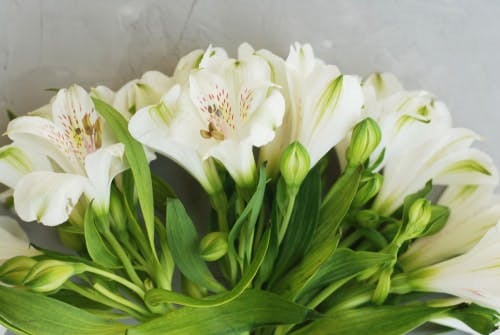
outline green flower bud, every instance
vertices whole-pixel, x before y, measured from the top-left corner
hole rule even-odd
[[[384,303],[388,296],[390,291],[391,285],[391,276],[393,271],[393,267],[388,267],[382,271],[372,297],[372,300],[375,304],[380,305]]]
[[[39,262],[33,267],[24,280],[24,284],[36,292],[49,292],[57,290],[60,287],[70,278],[78,272],[76,264],[72,263],[68,263],[56,260],[45,260]]]
[[[382,185],[383,181],[383,176],[377,173],[371,176],[367,181],[362,184],[353,200],[352,205],[353,208],[361,207],[374,197],[379,191]]]
[[[200,251],[202,258],[209,262],[217,260],[221,258],[227,253],[228,249],[227,234],[222,232],[213,232],[208,234],[201,240],[200,245]]]
[[[354,166],[362,164],[366,161],[377,147],[381,139],[381,131],[376,121],[371,118],[366,118],[355,126],[352,132],[351,141],[346,153],[346,158],[350,166]]]
[[[376,228],[380,220],[380,217],[376,211],[370,210],[362,210],[357,213],[355,218],[359,225],[365,228]]]
[[[5,283],[11,285],[19,286],[23,284],[24,279],[26,276],[37,262],[37,261],[29,257],[25,256],[17,256],[8,260],[0,266],[0,281]]]
[[[110,197],[110,203],[109,207],[111,216],[113,223],[113,227],[115,231],[119,232],[123,232],[127,230],[126,219],[125,211],[122,204],[120,196],[116,190],[112,190]]]
[[[185,293],[191,297],[195,298],[200,299],[206,296],[208,292],[206,288],[199,286],[191,281],[187,278],[183,276],[182,279],[182,288]]]
[[[432,214],[432,206],[430,201],[422,198],[416,200],[410,207],[408,214],[408,222],[403,236],[405,240],[413,239],[420,236],[426,229],[430,221]]]
[[[283,177],[287,185],[296,188],[298,188],[307,175],[310,169],[310,157],[306,149],[303,145],[298,142],[293,142],[286,148],[282,154],[280,164],[280,170]]]

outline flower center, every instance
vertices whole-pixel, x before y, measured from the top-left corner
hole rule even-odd
[[[61,149],[71,160],[82,164],[86,156],[100,148],[102,144],[102,123],[100,118],[97,114],[94,109],[87,112],[82,115],[78,115],[74,109],[69,114],[61,114],[57,116],[58,126],[52,136],[59,145]]]
[[[202,96],[198,99],[199,107],[203,116],[207,121],[208,125],[208,129],[201,129],[200,134],[203,138],[208,139],[212,138],[221,141],[229,137],[239,128],[244,124],[247,119],[249,110],[253,97],[252,91],[247,88],[243,88],[239,94],[237,108],[239,108],[239,113],[234,113],[230,97],[228,90],[215,84],[213,91],[204,96]]]

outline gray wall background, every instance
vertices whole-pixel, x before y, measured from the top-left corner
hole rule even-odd
[[[170,73],[179,57],[195,48],[205,48],[209,43],[224,47],[233,53],[241,42],[247,41],[257,48],[266,48],[286,57],[290,43],[298,41],[311,43],[319,57],[340,67],[343,72],[365,75],[375,71],[389,71],[395,73],[409,89],[424,88],[434,93],[448,104],[457,126],[472,128],[486,138],[479,146],[493,155],[496,164],[500,164],[499,134],[500,73],[500,1],[432,0],[339,1],[301,0],[286,1],[208,0],[171,1],[109,0],[91,1],[87,0],[0,0],[0,132],[5,130],[6,118],[3,112],[7,107],[20,114],[27,112],[47,102],[51,94],[43,89],[54,87],[65,87],[75,82],[87,87],[103,83],[115,89],[151,68]],[[2,137],[0,144],[8,143]]]

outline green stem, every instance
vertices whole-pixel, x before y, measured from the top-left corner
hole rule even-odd
[[[133,214],[129,204],[127,200],[123,196],[123,203],[127,216],[129,220],[128,228],[130,229],[131,234],[136,240],[143,255],[148,259],[152,259],[152,254],[149,243],[146,238],[142,229],[134,214]]]
[[[117,282],[128,288],[134,292],[142,299],[144,298],[145,293],[143,289],[139,286],[138,286],[131,282],[119,276],[104,270],[103,270],[93,267],[85,265],[85,266],[84,270],[88,272],[96,274]]]
[[[96,291],[112,300],[113,300],[122,305],[134,310],[139,313],[146,315],[150,314],[147,310],[122,297],[112,292],[102,285],[96,282],[93,286]]]
[[[142,281],[136,272],[128,256],[118,241],[108,228],[103,229],[103,234],[122,263],[125,269],[125,271],[129,277],[135,284],[139,286],[139,287],[143,285]]]
[[[220,231],[225,232],[229,232],[229,226],[227,220],[227,212],[228,208],[227,199],[225,193],[221,190],[210,195],[210,200],[214,209],[217,214],[217,220]]]
[[[354,244],[361,238],[363,237],[363,233],[358,229],[357,229],[342,240],[339,247],[345,248],[349,248],[350,247]]]
[[[278,233],[278,246],[282,242],[284,238],[291,218],[293,211],[297,192],[290,192],[288,195],[288,202],[286,211],[282,221],[281,222]]]
[[[90,289],[81,287],[71,281],[67,281],[64,285],[65,288],[70,290],[86,298],[96,302],[100,303],[109,307],[123,312],[137,319],[138,320],[142,321],[146,320],[145,316],[128,307],[121,304],[117,302]]]
[[[306,306],[309,308],[313,309],[320,305],[324,300],[330,296],[338,289],[351,279],[352,278],[346,278],[348,279],[341,280],[333,283],[328,286],[318,293]]]

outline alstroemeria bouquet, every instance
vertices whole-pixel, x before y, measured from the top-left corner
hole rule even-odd
[[[237,58],[230,58],[222,48],[197,49],[180,60],[172,77],[150,71],[115,92],[100,85],[88,91],[77,85],[58,90],[48,105],[10,121],[6,133],[13,143],[0,148],[0,182],[8,187],[1,198],[24,221],[36,221],[55,228],[67,250],[65,254],[33,245],[13,218],[0,218],[0,324],[18,334],[52,335],[257,334],[398,335],[429,322],[478,334],[491,334],[499,323],[500,295],[500,199],[493,193],[499,176],[489,156],[470,146],[479,137],[467,129],[453,127],[446,106],[425,91],[406,91],[392,74],[374,74],[361,80],[315,58],[311,46],[295,44],[285,60],[266,50],[255,51],[246,43],[239,48]],[[168,182],[174,177],[166,171],[160,176],[153,174],[148,165],[158,155],[166,156],[184,168],[204,189],[211,209],[205,213],[189,213]],[[195,223],[190,217],[202,217]]]

